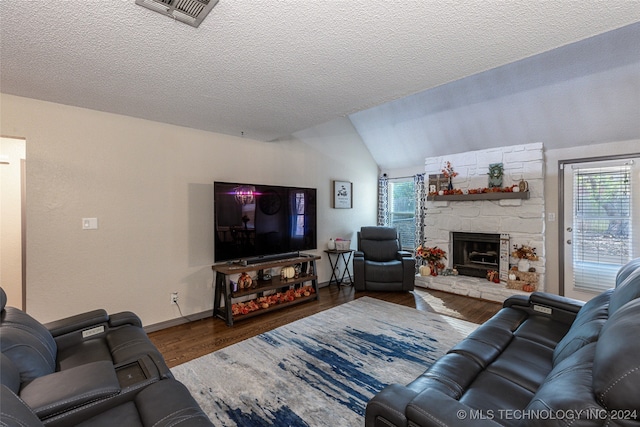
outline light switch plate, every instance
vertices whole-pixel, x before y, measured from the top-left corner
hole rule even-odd
[[[98,219],[96,218],[82,218],[82,229],[85,230],[89,230],[98,229]]]

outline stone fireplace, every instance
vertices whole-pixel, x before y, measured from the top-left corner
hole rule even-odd
[[[459,276],[418,277],[415,285],[435,288],[486,299],[501,300],[516,293],[513,289],[506,289],[509,268],[516,262],[509,255],[513,246],[525,244],[538,248],[539,260],[532,264],[539,276],[539,290],[544,290],[544,230],[545,224],[543,143],[536,143],[449,155],[425,159],[425,175],[439,174],[445,162],[449,161],[458,174],[453,180],[453,186],[464,191],[488,186],[489,163],[504,163],[503,187],[514,185],[522,179],[528,181],[529,199],[489,198],[485,200],[461,197],[455,200],[427,200],[424,232],[426,245],[441,247],[447,251],[447,267],[458,269]],[[486,281],[486,273],[488,269],[500,271],[501,284]],[[481,291],[485,287],[491,287],[486,291]]]

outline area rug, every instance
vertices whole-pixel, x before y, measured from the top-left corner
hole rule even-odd
[[[437,359],[478,326],[462,320],[421,311],[368,297],[364,297],[286,325],[173,368],[174,376],[186,385],[216,426],[364,426],[364,412],[367,401],[385,386],[392,383],[407,384],[418,376]]]

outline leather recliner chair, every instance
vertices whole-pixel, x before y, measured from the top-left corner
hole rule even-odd
[[[125,312],[109,316],[104,310],[96,310],[43,325],[23,311],[13,307],[6,307],[7,299],[4,289],[0,288],[0,379],[3,387],[2,400],[2,419],[15,417],[17,425],[33,425],[28,422],[20,424],[20,415],[7,413],[7,408],[24,414],[24,409],[9,403],[15,400],[22,402],[41,423],[50,427],[80,425],[94,426],[111,425],[143,426],[152,425],[208,426],[212,425],[185,387],[174,379],[162,356],[143,330],[140,319],[133,313]],[[124,421],[113,423],[117,418]]]
[[[358,241],[357,250],[354,254],[353,262],[354,282],[355,289],[361,291],[410,291],[414,289],[415,277],[415,258],[410,252],[401,250],[400,242],[397,230],[391,227],[373,226],[362,227],[357,234]]]

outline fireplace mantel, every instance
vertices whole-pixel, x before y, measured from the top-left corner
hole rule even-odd
[[[426,200],[433,201],[463,201],[486,200],[515,199],[530,199],[530,191],[525,191],[523,192],[494,192],[470,194],[437,195],[428,196]]]

